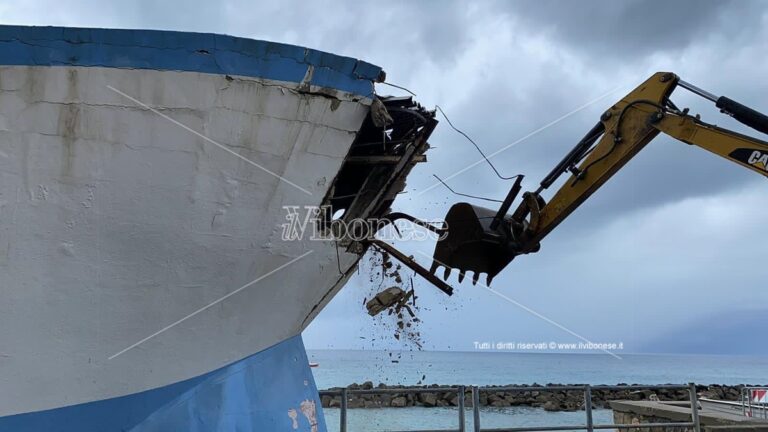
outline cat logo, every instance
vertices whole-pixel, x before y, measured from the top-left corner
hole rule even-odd
[[[750,156],[748,160],[749,164],[760,168],[768,171],[768,153],[764,153],[756,149]]]
[[[763,151],[744,148],[739,148],[730,153],[729,157],[755,168],[768,172],[768,151]]]

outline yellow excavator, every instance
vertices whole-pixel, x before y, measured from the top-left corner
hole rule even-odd
[[[401,213],[391,214],[391,220],[404,218],[442,235],[435,248],[433,264],[428,271],[389,245],[376,241],[377,245],[392,254],[440,289],[450,295],[453,289],[433,274],[442,266],[446,281],[452,270],[458,269],[460,283],[470,271],[475,285],[482,273],[486,273],[486,285],[517,256],[539,251],[541,240],[555,228],[661,132],[688,144],[697,146],[768,177],[768,142],[703,122],[698,116],[689,115],[689,109],[679,109],[669,98],[678,86],[713,102],[723,113],[760,132],[768,134],[768,117],[763,114],[724,96],[718,97],[682,80],[673,73],[659,71],[603,113],[599,121],[541,182],[537,190],[523,193],[521,202],[512,214],[507,214],[521,190],[522,175],[518,177],[498,210],[493,210],[465,203],[454,204],[449,210],[443,227],[438,228]],[[571,175],[548,202],[540,195],[566,173]]]
[[[727,97],[718,97],[682,80],[673,73],[660,72],[655,74],[602,114],[601,119],[541,182],[537,190],[523,193],[522,201],[512,214],[508,214],[511,205],[521,191],[522,175],[518,177],[498,210],[493,210],[464,203],[457,203],[451,207],[445,219],[447,235],[437,243],[430,275],[442,266],[445,270],[444,279],[448,278],[452,269],[459,270],[459,282],[469,272],[473,272],[473,283],[477,282],[480,275],[485,272],[487,284],[518,255],[537,252],[543,239],[656,136],[663,133],[688,144],[697,146],[763,175],[768,177],[768,143],[760,140],[703,122],[698,116],[689,115],[688,109],[679,109],[669,98],[678,86],[714,102],[721,111],[755,130],[768,134],[768,117]],[[567,172],[570,176],[547,203],[540,194]]]

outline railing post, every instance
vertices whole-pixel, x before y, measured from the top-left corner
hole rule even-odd
[[[459,432],[465,432],[465,386],[458,386],[458,391],[457,395],[458,399],[459,421]]]
[[[481,432],[480,425],[480,415],[479,404],[480,406],[479,388],[476,386],[472,386],[473,408],[473,420],[474,432]]]
[[[348,397],[347,388],[343,388],[341,392],[340,420],[340,432],[347,432],[347,407]]]
[[[746,413],[746,409],[745,388],[743,388],[742,387],[740,396],[741,400],[742,410],[742,415],[744,416],[748,415]]]
[[[585,402],[586,422],[586,427],[588,432],[593,432],[593,422],[592,401],[591,386],[586,384],[584,391]]]
[[[696,387],[694,383],[689,383],[689,387],[690,399],[691,406],[692,420],[694,427],[694,432],[701,432],[701,428],[699,416],[698,405],[698,400],[696,392]]]

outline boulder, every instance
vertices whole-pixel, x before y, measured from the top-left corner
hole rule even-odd
[[[487,396],[487,404],[492,404],[500,400],[503,400],[503,397],[496,393],[492,393]]]
[[[347,408],[361,408],[365,407],[365,403],[366,401],[360,398],[353,397],[348,402],[347,406],[349,407]]]
[[[325,395],[321,397],[321,404],[323,408],[329,407],[331,402],[333,399],[332,397],[328,395]]]
[[[395,397],[391,400],[390,405],[392,407],[403,407],[407,406],[407,399],[403,396],[398,396],[396,397]]]
[[[438,399],[436,394],[432,393],[421,393],[418,397],[419,401],[426,407],[433,407],[437,405]]]

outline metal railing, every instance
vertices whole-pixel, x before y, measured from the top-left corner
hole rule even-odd
[[[613,429],[622,430],[659,427],[677,427],[690,428],[696,432],[701,432],[698,403],[695,384],[691,383],[687,385],[617,385],[549,386],[536,387],[526,386],[492,387],[482,388],[475,386],[470,386],[471,392],[473,421],[473,432],[519,432],[528,431],[532,432],[555,431],[584,430],[591,432],[596,430]],[[480,395],[481,391],[514,393],[535,391],[542,392],[571,391],[583,391],[584,398],[585,424],[553,426],[539,426],[496,428],[481,428]],[[691,421],[635,424],[593,424],[592,390],[658,390],[660,389],[677,390],[688,390],[691,404]],[[400,432],[467,432],[465,418],[465,405],[466,385],[455,387],[411,388],[394,389],[390,388],[322,390],[319,396],[341,396],[339,422],[339,432],[348,432],[347,425],[347,416],[349,395],[384,394],[392,394],[399,395],[429,393],[457,393],[458,423],[458,429],[420,430],[396,431]]]
[[[768,387],[746,386],[741,390],[741,401],[743,414],[748,417],[768,419],[768,402],[764,402],[768,399]]]

